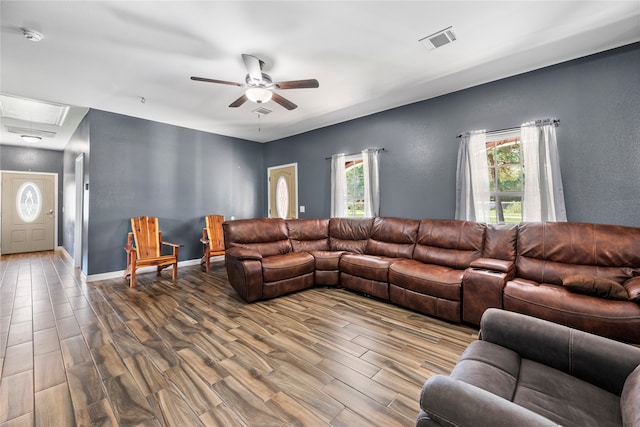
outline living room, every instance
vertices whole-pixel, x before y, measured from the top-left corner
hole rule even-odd
[[[385,217],[453,219],[456,205],[456,163],[460,133],[476,129],[494,130],[515,127],[526,121],[547,118],[559,118],[558,144],[568,221],[640,227],[640,151],[638,145],[640,115],[640,38],[638,2],[631,2],[633,13],[627,43],[612,47],[594,43],[593,51],[502,78],[490,79],[415,102],[389,108],[263,143],[152,120],[88,105],[89,110],[62,151],[0,144],[0,170],[46,172],[58,174],[58,229],[56,245],[73,258],[75,247],[81,247],[81,269],[88,282],[119,277],[126,266],[124,246],[132,217],[145,214],[159,217],[165,239],[182,244],[180,260],[185,265],[201,256],[200,238],[205,215],[217,213],[231,219],[267,217],[267,167],[296,163],[298,172],[298,205],[306,207],[298,218],[330,218],[331,164],[327,158],[336,153],[355,153],[367,148],[384,148],[380,158],[380,215]],[[85,204],[82,245],[76,246],[75,161],[81,153],[84,157]],[[270,117],[251,115],[253,134],[268,130]],[[230,91],[216,96],[214,102],[225,108],[238,94]],[[2,93],[12,93],[5,67],[8,60],[3,53],[3,74]],[[244,74],[239,51],[225,54],[238,61],[239,76]],[[388,88],[374,87],[380,97],[393,97]],[[201,74],[230,79],[234,76],[220,76],[205,68]],[[509,58],[492,62],[496,66],[508,67]],[[23,37],[3,32],[3,47],[10,37]],[[140,93],[130,93],[141,106]],[[154,98],[146,95],[146,104],[154,104]],[[298,78],[297,70],[291,70],[291,78]],[[304,98],[300,98],[299,109],[304,110]],[[191,71],[185,70],[183,78],[188,80]],[[14,94],[36,98],[27,92]],[[303,96],[312,98],[314,88]],[[208,91],[203,82],[198,91]],[[3,13],[3,29],[8,15]],[[320,89],[328,82],[320,79]]]

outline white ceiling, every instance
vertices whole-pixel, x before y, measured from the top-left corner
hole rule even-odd
[[[23,1],[1,0],[0,93],[73,106],[64,129],[60,128],[57,138],[44,138],[39,146],[63,150],[71,134],[89,107],[258,142],[271,141],[616,47],[640,41],[640,0],[634,1],[351,1]],[[291,112],[272,102],[260,105],[248,102],[239,108],[227,107],[244,92],[240,87],[191,81],[190,75],[244,83],[246,73],[241,53],[256,55],[265,62],[264,71],[277,81],[317,78],[320,88],[285,90],[277,92],[299,106]],[[458,40],[435,50],[429,50],[417,40],[450,26]],[[3,118],[1,140],[5,144],[23,144],[18,135],[6,133],[7,120]],[[39,43],[27,40],[21,31],[25,26],[45,35]],[[261,106],[273,111],[260,117],[252,111]]]

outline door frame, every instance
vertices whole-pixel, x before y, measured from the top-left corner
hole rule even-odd
[[[82,269],[82,245],[83,241],[84,189],[84,152],[75,159],[75,203],[76,201],[75,212],[74,239],[74,245],[73,249],[74,253],[74,267]]]
[[[298,168],[297,163],[292,163],[279,165],[270,167],[267,168],[267,185],[268,189],[267,196],[267,217],[272,217],[269,213],[270,204],[271,198],[271,186],[269,182],[269,178],[273,169],[280,169],[288,167],[294,167],[295,191],[295,200],[293,201],[295,208],[295,218],[299,218],[298,195]]]
[[[3,207],[1,202],[2,198],[2,180],[4,174],[19,174],[42,175],[54,176],[54,210],[55,214],[54,229],[54,240],[53,245],[55,250],[59,248],[58,239],[59,212],[58,189],[59,189],[58,185],[59,173],[43,172],[22,171],[16,170],[0,170],[0,243],[2,240],[2,222],[3,214],[2,216]],[[0,246],[0,254],[3,252]]]

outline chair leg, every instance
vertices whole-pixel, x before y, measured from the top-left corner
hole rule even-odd
[[[174,249],[173,253],[175,257],[175,263],[171,266],[173,267],[172,276],[173,281],[176,281],[178,276],[178,253],[179,249],[176,247],[174,247]]]
[[[210,249],[208,245],[207,246],[205,250],[205,270],[208,274],[210,271]]]
[[[131,288],[135,288],[136,284],[136,269],[135,254],[132,254],[130,262],[131,271],[130,272],[130,286]]]

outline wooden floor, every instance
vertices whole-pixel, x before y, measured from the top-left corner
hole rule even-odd
[[[137,289],[129,289],[123,279],[85,283],[62,252],[0,256],[0,426],[144,425],[155,426],[408,426],[415,425],[420,387],[428,376],[450,372],[463,349],[477,336],[477,329],[442,322],[389,304],[335,288],[319,288],[254,304],[244,304],[230,286],[222,263],[213,264],[211,274],[201,272],[198,266],[180,268],[178,282],[173,284],[170,271],[164,271],[159,279],[152,273],[139,275]]]

